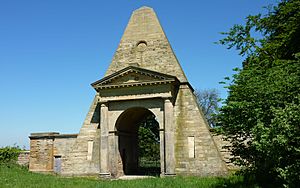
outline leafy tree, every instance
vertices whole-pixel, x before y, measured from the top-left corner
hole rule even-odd
[[[159,161],[160,157],[160,148],[159,129],[159,125],[157,121],[155,120],[155,116],[152,114],[140,123],[138,131],[139,152],[139,157],[147,161]]]
[[[207,89],[203,90],[196,90],[195,93],[197,100],[197,101],[201,108],[203,113],[207,120],[209,125],[212,127],[215,127],[217,123],[217,115],[219,112],[219,105],[220,99],[218,91],[215,89]]]
[[[227,32],[222,34],[228,35],[219,42],[231,48],[235,47],[245,58],[242,69],[235,69],[237,72],[233,76],[227,87],[229,91],[229,95],[221,109],[220,119],[223,131],[232,144],[233,161],[236,163],[245,167],[243,172],[247,175],[252,175],[263,187],[297,187],[300,183],[300,175],[299,171],[300,167],[300,103],[300,0],[284,0],[272,7],[268,7],[268,13],[263,16],[261,14],[247,16],[245,25],[235,25]],[[262,37],[253,37],[253,35]]]

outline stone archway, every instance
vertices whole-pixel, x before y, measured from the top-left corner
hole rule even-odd
[[[141,107],[133,107],[124,111],[118,118],[115,126],[117,131],[118,139],[118,149],[122,162],[122,167],[124,175],[130,175],[159,174],[160,172],[160,164],[159,157],[160,159],[159,142],[159,127],[158,123],[155,119],[155,115],[149,110],[145,108]],[[154,149],[154,150],[158,156],[154,156],[158,161],[158,169],[154,169],[157,171],[153,171],[154,168],[147,168],[140,166],[142,165],[140,160],[143,154],[144,148],[140,145],[141,139],[145,139],[142,137],[147,135],[142,136],[138,134],[143,134],[141,131],[141,127],[144,131],[147,130],[157,136],[158,140],[152,141],[152,146],[158,147],[158,151]],[[153,126],[148,128],[147,126]],[[152,137],[150,136],[148,139]]]
[[[136,67],[130,66],[92,84],[99,93],[98,99],[100,116],[100,166],[100,176],[119,176],[124,174],[138,174],[138,158],[135,150],[128,153],[133,148],[137,148],[134,135],[137,128],[131,128],[141,121],[148,115],[152,113],[156,117],[159,124],[158,132],[160,143],[159,142],[160,175],[175,175],[175,126],[174,105],[179,87],[179,82],[176,77]],[[120,151],[118,145],[124,143],[128,142],[132,144],[131,148],[124,147]],[[119,142],[119,136],[123,139],[124,141]],[[126,164],[123,169],[123,162]],[[128,138],[124,138],[126,134]]]

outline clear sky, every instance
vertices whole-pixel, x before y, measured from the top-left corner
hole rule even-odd
[[[264,11],[262,7],[271,4],[276,4],[276,0],[215,0],[206,1],[198,0],[106,0],[0,0],[0,147],[15,144],[29,148],[29,141],[28,137],[31,132],[57,131],[63,133],[78,133],[92,101],[95,93],[90,83],[102,78],[109,65],[133,10],[145,5],[153,8],[156,12],[175,53],[192,86],[197,89],[215,88],[219,90],[221,97],[226,98],[226,91],[218,82],[222,81],[224,77],[232,75],[232,68],[240,66],[243,58],[238,56],[237,52],[233,50],[227,50],[225,46],[213,44],[223,37],[219,33],[227,30],[234,24],[243,23],[246,16]]]

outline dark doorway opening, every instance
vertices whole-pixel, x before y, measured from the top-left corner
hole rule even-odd
[[[156,120],[155,116],[150,110],[143,108],[138,107],[128,109],[121,114],[117,121],[116,126],[118,134],[118,139],[119,151],[122,161],[123,167],[123,171],[125,175],[149,175],[160,176],[160,145],[159,128],[159,124]]]

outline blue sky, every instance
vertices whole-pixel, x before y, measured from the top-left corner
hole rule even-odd
[[[29,142],[28,135],[32,132],[57,131],[63,133],[78,133],[95,93],[90,83],[102,78],[110,62],[133,10],[145,5],[154,8],[176,55],[192,86],[197,89],[215,88],[219,90],[221,97],[226,98],[226,91],[218,82],[222,81],[224,77],[232,75],[232,68],[240,66],[243,58],[238,55],[237,51],[225,49],[227,48],[213,43],[222,38],[219,33],[227,30],[234,24],[244,23],[244,18],[250,14],[256,14],[264,11],[261,7],[277,2],[270,0],[213,0],[208,1],[192,0],[178,1],[170,0],[112,0],[108,1],[92,0],[0,0],[0,118],[0,146],[17,144],[29,148]]]

